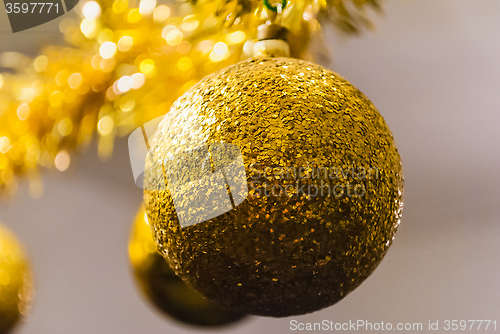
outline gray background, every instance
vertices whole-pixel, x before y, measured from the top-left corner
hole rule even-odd
[[[352,40],[345,40],[329,36],[329,44],[334,46],[334,69],[350,80],[376,104],[394,133],[404,163],[405,185],[405,206],[403,220],[395,241],[384,261],[370,278],[344,300],[330,308],[305,316],[281,319],[255,318],[217,332],[236,333],[289,333],[289,320],[312,322],[326,319],[339,322],[362,319],[374,322],[422,322],[426,326],[429,320],[464,319],[496,319],[500,328],[500,148],[500,111],[498,105],[500,94],[500,0],[394,0],[386,2],[386,16],[377,19],[377,31]],[[180,325],[156,313],[138,295],[129,271],[127,248],[130,225],[141,200],[141,191],[133,185],[125,141],[119,141],[111,161],[103,162],[97,158],[94,147],[75,158],[69,170],[63,173],[48,171],[44,173],[45,196],[38,200],[30,199],[25,182],[16,196],[9,201],[0,203],[0,220],[14,230],[29,249],[37,280],[36,304],[29,322],[18,328],[18,334],[159,333],[183,333],[204,331]],[[6,14],[0,10],[0,50],[30,52],[57,36],[57,21],[40,27],[41,33],[26,32],[12,35],[5,27]]]

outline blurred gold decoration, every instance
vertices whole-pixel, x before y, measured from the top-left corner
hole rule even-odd
[[[314,63],[287,57],[269,57],[265,55],[243,61],[208,76],[190,89],[175,102],[150,142],[151,150],[147,157],[144,183],[146,207],[158,247],[176,273],[205,296],[222,304],[249,314],[280,317],[309,313],[336,303],[362,283],[379,264],[391,244],[401,218],[403,182],[400,157],[389,129],[374,105],[357,89],[338,75]],[[278,47],[267,54],[279,52]]]
[[[27,175],[30,180],[30,192],[35,198],[43,194],[39,173],[39,166],[50,168],[54,166],[62,172],[71,164],[71,153],[88,145],[93,135],[97,132],[99,154],[104,158],[111,154],[115,137],[125,135],[138,126],[164,113],[176,98],[205,75],[247,57],[258,25],[268,18],[260,0],[201,0],[173,5],[157,5],[156,0],[85,1],[79,5],[81,19],[64,18],[59,25],[70,47],[47,46],[35,60],[11,51],[0,56],[0,67],[10,70],[0,75],[0,196],[16,191],[18,175]],[[283,22],[293,33],[292,55],[311,58],[306,48],[310,37],[320,31],[319,19],[328,20],[342,32],[354,33],[369,25],[366,8],[378,9],[381,0],[292,0],[283,14]]]
[[[233,310],[223,308],[217,304],[206,299],[183,282],[170,268],[165,260],[156,249],[156,245],[152,237],[145,210],[142,206],[135,219],[129,244],[129,256],[137,283],[146,298],[165,314],[181,322],[196,326],[210,327],[227,325],[242,319],[244,315]]]
[[[33,291],[33,275],[30,269],[30,266],[22,248],[14,234],[0,224],[0,334],[7,334],[18,323],[20,319],[27,316],[31,308]]]

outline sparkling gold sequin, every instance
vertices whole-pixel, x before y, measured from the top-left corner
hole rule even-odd
[[[151,155],[146,166],[197,147],[190,144],[196,142],[236,144],[242,152],[249,185],[255,178],[274,187],[261,192],[249,186],[249,194],[245,201],[232,210],[215,218],[181,229],[170,190],[145,190],[145,202],[157,245],[176,273],[204,295],[222,304],[251,314],[280,317],[308,313],[334,304],[353,290],[369,276],[381,261],[393,239],[401,217],[403,182],[400,158],[391,133],[383,119],[374,106],[361,92],[340,76],[316,64],[291,58],[267,58],[263,57],[241,62],[206,77],[177,100],[168,114],[180,114],[172,121],[164,120],[151,144]],[[272,196],[272,191],[295,182],[293,178],[277,175],[273,171],[297,167],[305,185],[317,185],[322,178],[305,177],[328,167],[330,172],[337,168],[341,171],[331,183],[339,187],[363,187],[365,194],[360,196],[344,193],[339,196],[312,196],[295,191],[286,196]],[[146,171],[145,188],[156,189],[163,180],[151,169]],[[363,177],[348,172],[353,167],[363,167],[372,173]],[[193,197],[204,198],[209,194],[195,191]],[[171,131],[177,131],[177,141],[172,141]],[[186,172],[185,177],[197,177],[194,172]]]

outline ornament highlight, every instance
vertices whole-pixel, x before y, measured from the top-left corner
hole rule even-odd
[[[182,281],[170,268],[165,260],[158,252],[152,236],[145,211],[142,206],[135,219],[129,244],[129,256],[136,281],[143,295],[162,312],[178,321],[188,324],[205,327],[213,327],[227,325],[241,320],[245,315],[236,311],[226,309],[215,303],[205,298]]]
[[[0,334],[4,334],[9,333],[12,329],[22,318],[27,316],[31,308],[33,291],[33,274],[31,271],[29,263],[23,250],[20,244],[13,233],[0,224]]]
[[[230,66],[201,80],[176,101],[151,140],[144,179],[146,208],[158,247],[176,273],[205,296],[224,305],[250,314],[279,317],[309,313],[334,304],[356,288],[373,272],[388,250],[400,222],[403,203],[403,181],[400,157],[389,129],[374,105],[354,86],[334,72],[310,62],[291,58],[262,56]],[[244,164],[243,182],[240,169],[232,167],[239,154]],[[221,151],[220,146],[237,148],[229,153]]]

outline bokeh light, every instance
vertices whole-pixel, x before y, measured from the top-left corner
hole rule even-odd
[[[145,15],[149,15],[153,13],[155,9],[156,5],[156,0],[141,0],[139,7],[139,10],[140,14]]]
[[[94,19],[98,18],[101,14],[101,8],[97,2],[93,1],[89,1],[84,4],[82,11],[83,14],[86,19]]]
[[[98,130],[101,135],[106,136],[108,135],[113,131],[114,125],[113,119],[108,115],[101,118],[98,123]]]
[[[57,170],[62,171],[60,172],[66,171],[69,167],[71,159],[67,151],[63,150],[57,154],[55,159],[54,164]]]
[[[102,44],[99,50],[99,54],[100,54],[102,58],[107,59],[114,57],[116,53],[117,49],[117,47],[115,43],[111,42],[106,42]]]

